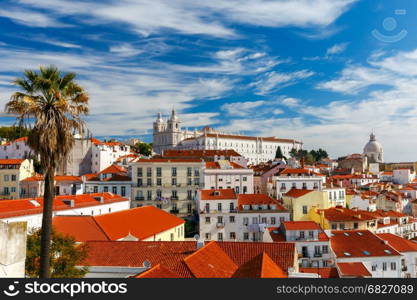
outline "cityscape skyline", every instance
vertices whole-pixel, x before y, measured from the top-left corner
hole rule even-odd
[[[4,106],[14,89],[10,82],[28,68],[37,68],[39,64],[54,64],[63,71],[75,71],[80,84],[89,92],[91,100],[91,115],[87,117],[87,125],[96,137],[139,137],[151,143],[152,123],[159,111],[166,115],[175,107],[185,126],[191,129],[209,126],[229,132],[260,136],[272,136],[302,140],[306,149],[324,148],[332,158],[362,152],[372,130],[384,148],[386,161],[415,161],[413,148],[417,146],[416,132],[403,130],[417,125],[417,106],[414,97],[417,57],[417,42],[413,10],[417,9],[417,5],[404,1],[365,1],[345,0],[297,1],[289,4],[279,1],[218,1],[202,4],[179,1],[108,1],[98,4],[93,1],[45,1],[21,0],[7,2],[8,10],[0,9],[0,24],[4,29],[0,34],[0,106]],[[0,125],[12,125],[14,118],[1,115]]]

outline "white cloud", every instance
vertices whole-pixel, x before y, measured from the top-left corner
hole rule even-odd
[[[131,44],[125,43],[122,44],[114,46],[111,46],[109,50],[112,53],[125,57],[134,56],[144,52],[143,51],[143,50],[135,48]]]
[[[336,44],[331,47],[327,49],[326,54],[326,56],[329,56],[339,54],[345,51],[348,45],[348,43],[339,43],[341,44]]]
[[[281,104],[286,106],[289,107],[296,107],[300,105],[300,100],[295,98],[287,97],[289,98],[285,98],[281,100]]]
[[[234,37],[238,35],[227,24],[234,23],[247,24],[256,26],[275,27],[295,26],[302,27],[324,27],[331,24],[357,0],[296,0],[292,1],[282,0],[271,1],[267,0],[228,0],[194,1],[174,0],[170,1],[158,0],[126,0],[99,2],[95,1],[53,0],[19,0],[20,3],[52,11],[58,16],[76,15],[81,16],[89,16],[82,20],[89,23],[118,23],[127,24],[140,35],[147,36],[167,29],[176,31],[185,34],[201,34],[219,37]]]
[[[17,9],[9,8],[7,9],[0,9],[0,17],[5,17],[10,19],[17,23],[28,26],[37,27],[65,27],[69,26],[58,21],[54,18],[42,13],[24,9]]]
[[[231,103],[226,103],[221,106],[221,110],[225,112],[230,116],[240,116],[238,117],[247,116],[255,113],[259,113],[259,108],[262,108],[266,103],[266,101],[261,100],[259,101],[235,102]]]
[[[314,75],[314,72],[309,70],[303,70],[299,71],[286,73],[282,73],[274,71],[267,73],[258,80],[250,85],[253,86],[257,89],[257,94],[264,95],[280,89],[287,86],[297,83],[300,79],[305,79]]]

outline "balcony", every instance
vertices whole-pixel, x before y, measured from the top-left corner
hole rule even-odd
[[[229,213],[237,213],[237,210],[235,209],[231,209],[230,208]]]
[[[172,196],[171,195],[170,200],[178,200],[178,196]]]
[[[314,253],[314,257],[322,257],[322,253]]]
[[[144,201],[144,197],[142,196],[138,196],[134,198],[136,199],[134,200],[139,201]]]
[[[222,222],[218,222],[217,224],[216,222],[216,227],[219,228],[224,228],[225,224]]]
[[[178,214],[179,212],[179,210],[177,209],[171,209],[169,212],[172,214]]]

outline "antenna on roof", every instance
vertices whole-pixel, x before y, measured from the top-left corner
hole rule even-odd
[[[197,242],[200,238],[199,234],[195,234],[194,237],[194,238]]]

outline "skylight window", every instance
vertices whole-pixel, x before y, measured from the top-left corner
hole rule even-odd
[[[346,256],[350,256],[352,255],[348,252],[344,252],[344,255]]]
[[[357,232],[358,235],[362,236],[364,234],[361,232]]]
[[[389,254],[393,253],[389,250],[384,250],[385,253]]]
[[[349,236],[349,233],[345,232],[344,233],[345,236]]]
[[[370,255],[370,252],[365,250],[365,251],[362,252],[366,255]]]

